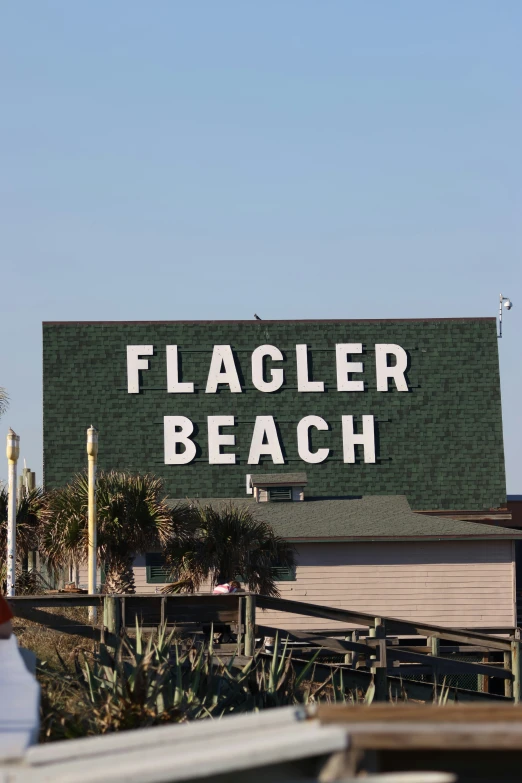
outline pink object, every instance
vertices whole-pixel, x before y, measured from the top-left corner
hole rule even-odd
[[[236,592],[236,588],[229,584],[230,583],[226,583],[224,584],[218,585],[214,588],[213,593],[214,594],[225,594],[232,593]]]

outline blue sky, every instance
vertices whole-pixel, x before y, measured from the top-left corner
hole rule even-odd
[[[264,318],[356,318],[478,316],[495,315],[500,290],[514,300],[500,348],[508,493],[522,493],[521,232],[522,183],[521,4],[518,0],[403,1],[301,0],[88,1],[25,0],[3,5],[0,28],[0,66],[2,94],[0,205],[1,325],[0,382],[12,395],[10,411],[0,420],[1,443],[10,425],[22,436],[22,455],[41,478],[41,320],[242,319],[258,313]],[[0,478],[6,475],[5,459],[0,459]]]

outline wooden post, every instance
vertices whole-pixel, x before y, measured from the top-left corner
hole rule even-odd
[[[165,611],[166,597],[164,594],[161,598],[160,617],[160,627],[163,628],[165,624]]]
[[[255,612],[256,600],[254,595],[248,594],[245,598],[245,649],[244,654],[248,657],[253,657],[255,646]]]
[[[514,703],[519,704],[521,700],[521,642],[517,640],[513,640],[511,643],[511,665],[514,678],[512,682],[512,688]]]
[[[382,640],[379,647],[380,657],[371,668],[373,676],[375,688],[375,701],[387,701],[388,696],[387,681],[386,641],[386,633],[384,623],[381,617],[376,617],[374,621],[374,627],[369,629],[369,636]]]
[[[238,607],[237,630],[237,654],[240,655],[242,654],[243,640],[243,632],[242,634],[243,626],[243,606],[244,602],[242,597],[240,595],[238,598]]]
[[[431,653],[429,655],[439,657],[440,655],[440,638],[432,636],[428,638],[428,643],[431,648]],[[436,687],[438,684],[438,678],[437,669],[433,667],[433,681]]]
[[[121,626],[121,615],[120,596],[106,595],[104,598],[104,626],[106,626],[109,633],[119,637]],[[111,643],[107,646],[113,647],[115,646]]]
[[[513,698],[513,684],[511,680],[505,678],[504,683],[504,695],[509,698]],[[511,653],[507,651],[503,653],[504,669],[511,671]]]

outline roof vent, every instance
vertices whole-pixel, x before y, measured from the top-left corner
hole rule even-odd
[[[307,484],[307,475],[303,472],[297,473],[257,474],[252,475],[250,480],[256,502],[300,501],[304,500],[304,488]]]

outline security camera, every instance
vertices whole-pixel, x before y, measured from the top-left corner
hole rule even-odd
[[[504,304],[504,307],[508,310],[512,309],[512,303],[510,299],[506,299],[503,304]]]

